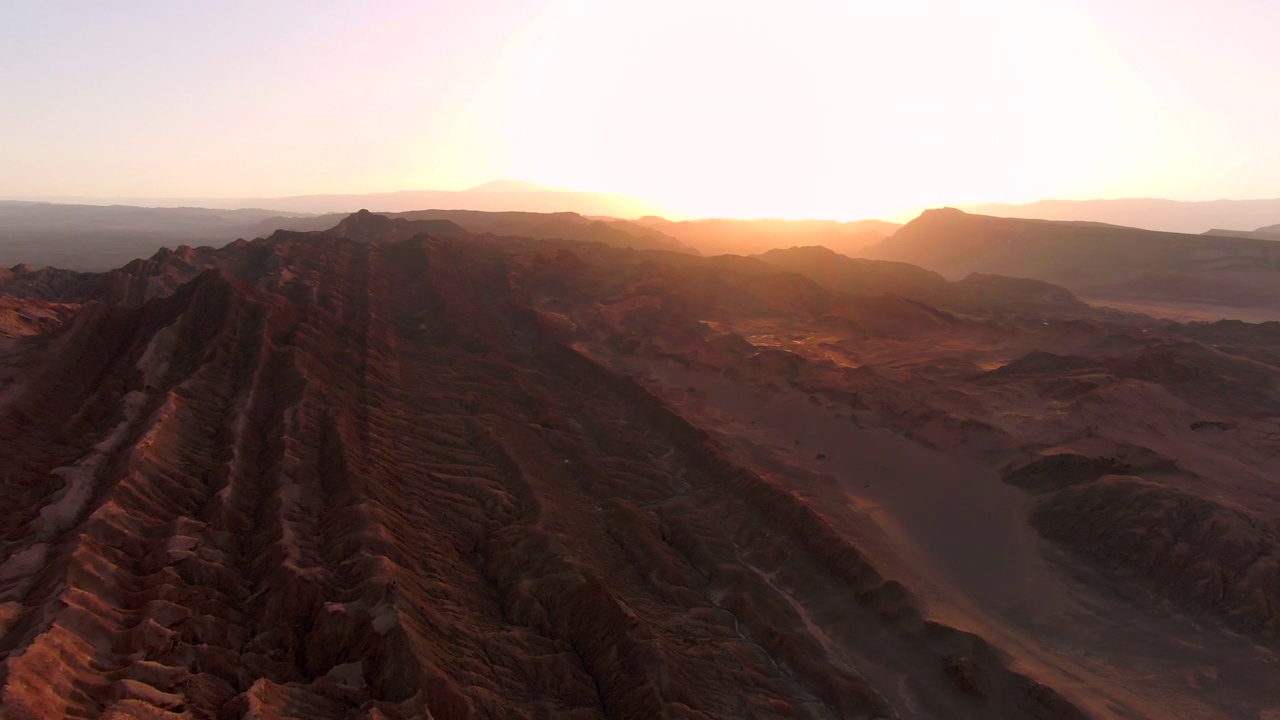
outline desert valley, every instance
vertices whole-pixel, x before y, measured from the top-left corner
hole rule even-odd
[[[1270,718],[1280,711],[1280,487],[1280,322],[1178,321],[1084,301],[1086,297],[1237,308],[1275,307],[1280,267],[1272,241],[999,219],[940,209],[869,240],[860,259],[812,244],[748,255],[702,255],[676,225],[529,213],[356,213],[221,246],[173,247],[102,273],[17,265],[1,273],[0,420],[4,561],[0,568],[0,678],[6,717],[338,717]],[[1101,249],[1036,266],[1018,254],[1033,242],[1068,253],[1096,238]],[[1140,241],[1188,248],[1135,265]],[[802,224],[774,223],[750,232],[815,232]],[[1176,293],[1184,272],[1203,280],[1191,293]],[[907,263],[928,253],[943,274]],[[955,262],[931,245],[963,249]]]

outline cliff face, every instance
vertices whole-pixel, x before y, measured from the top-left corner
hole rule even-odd
[[[939,717],[1080,717],[1057,692],[1014,671],[986,641],[923,618],[910,594],[882,576],[850,541],[802,498],[729,459],[716,442],[637,383],[587,359],[561,340],[561,329],[529,306],[526,259],[491,239],[423,237],[373,244],[321,234],[281,233],[215,250],[182,248],[100,275],[18,272],[5,279],[13,294],[38,302],[86,303],[73,317],[0,347],[0,662],[5,717],[556,717],[895,717],[896,676],[918,699],[917,712]],[[571,281],[573,262],[553,271]]]

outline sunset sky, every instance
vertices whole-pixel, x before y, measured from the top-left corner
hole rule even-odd
[[[840,2],[641,1],[315,2],[70,2],[6,0],[0,12],[0,197],[232,197],[464,188],[499,178],[517,178],[559,188],[634,194],[676,215],[862,218],[890,217],[929,206],[1049,198],[1163,197],[1185,199],[1280,197],[1279,3],[1261,0],[1008,0]]]

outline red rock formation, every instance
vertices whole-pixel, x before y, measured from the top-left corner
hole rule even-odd
[[[99,276],[17,273],[5,283],[38,298],[86,303],[75,317],[51,331],[19,339],[0,358],[0,543],[0,699],[6,717],[349,717],[520,718],[665,717],[1083,717],[1063,696],[1019,673],[985,640],[926,619],[908,591],[880,573],[818,507],[727,457],[715,441],[638,384],[570,349],[554,321],[530,307],[529,256],[479,237],[368,243],[318,234],[281,233],[217,250],[180,248]],[[549,274],[576,272],[573,259],[552,255]],[[913,712],[890,701],[903,686],[919,700]],[[792,306],[797,296],[787,291],[767,301]]]

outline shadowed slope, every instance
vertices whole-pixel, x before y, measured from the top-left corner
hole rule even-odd
[[[823,247],[795,247],[773,250],[758,256],[763,262],[806,276],[831,292],[859,296],[871,296],[890,293],[929,303],[948,310],[980,314],[1034,313],[1047,312],[1059,316],[1093,316],[1099,313],[1079,300],[1067,289],[1045,282],[1018,277],[973,273],[956,282],[948,282],[942,275],[905,262],[846,257]]]

